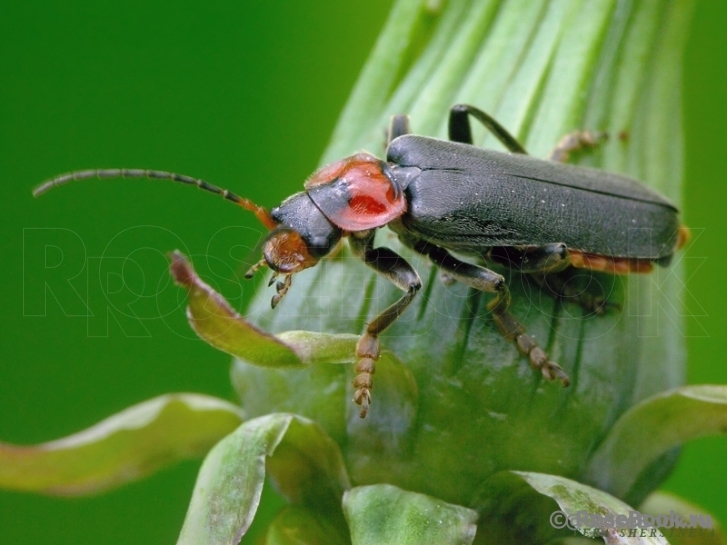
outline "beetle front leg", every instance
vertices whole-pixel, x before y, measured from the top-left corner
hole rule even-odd
[[[507,339],[515,343],[520,353],[528,358],[532,368],[540,371],[547,380],[560,380],[564,386],[569,386],[569,378],[560,366],[549,360],[547,353],[540,347],[532,336],[526,333],[525,329],[515,317],[509,312],[510,296],[504,277],[484,267],[464,262],[454,257],[445,249],[423,242],[415,242],[412,247],[417,251],[427,256],[436,264],[456,280],[470,287],[497,295],[488,305],[488,310],[492,311],[495,323],[503,336]]]
[[[406,294],[378,315],[373,321],[368,324],[364,333],[357,344],[356,351],[357,363],[355,369],[357,374],[352,383],[355,389],[354,402],[361,407],[360,415],[361,419],[366,416],[371,400],[372,376],[375,371],[375,363],[380,355],[379,335],[401,315],[411,302],[421,287],[421,281],[417,272],[400,256],[387,247],[373,248],[374,231],[362,233],[351,233],[350,240],[352,251],[369,266],[393,283]]]

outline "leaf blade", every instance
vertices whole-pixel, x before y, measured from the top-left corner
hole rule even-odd
[[[85,430],[62,439],[32,446],[0,445],[0,487],[54,495],[84,495],[100,492],[139,479],[179,460],[192,458],[203,454],[220,439],[235,429],[242,420],[239,408],[223,400],[196,394],[171,394],[152,399],[130,407]]]
[[[349,523],[353,545],[418,545],[423,543],[452,544],[471,544],[475,536],[477,513],[473,510],[418,493],[411,492],[385,484],[358,487],[347,491],[343,499],[344,512]]]
[[[338,499],[349,486],[348,479],[338,447],[316,423],[295,415],[278,413],[254,419],[242,425],[212,449],[202,465],[179,539],[177,544],[237,544],[249,527],[256,512],[265,479],[268,457],[273,457],[280,448],[285,458],[271,469],[274,476],[294,476],[296,480],[286,482],[284,491],[291,500],[327,507],[331,505],[331,494]],[[317,502],[306,496],[303,489],[307,483],[306,477],[313,475],[319,479],[319,488],[329,497]],[[336,501],[336,506],[339,511],[341,505]],[[309,453],[300,458],[300,453]]]
[[[634,406],[621,416],[611,429],[605,439],[591,457],[584,476],[586,482],[620,497],[626,497],[640,474],[651,462],[670,449],[692,439],[727,431],[727,386],[699,385],[679,388],[653,396]]]

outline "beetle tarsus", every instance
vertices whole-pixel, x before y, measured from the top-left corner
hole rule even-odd
[[[365,419],[371,402],[371,390],[373,386],[372,377],[375,371],[375,358],[369,357],[362,357],[357,363],[355,369],[357,374],[352,383],[355,389],[353,400],[356,404],[360,406],[360,417]],[[378,346],[378,339],[376,343]],[[366,337],[365,335],[362,340]]]
[[[534,370],[540,370],[543,377],[549,380],[559,380],[566,388],[570,383],[569,377],[558,364],[549,360],[547,353],[539,347],[536,340],[530,335],[525,332],[525,328],[520,323],[508,310],[503,301],[507,300],[499,295],[487,306],[493,313],[495,323],[503,336],[507,339],[514,342],[521,355],[528,357],[530,365]]]
[[[351,383],[355,389],[353,398],[355,403],[361,407],[360,412],[360,417],[365,419],[371,402],[371,390],[373,386],[372,378],[375,371],[375,363],[380,354],[380,345],[378,337],[367,331],[358,341],[356,351],[356,355],[359,359],[355,367],[356,376]]]
[[[292,275],[289,274],[284,276],[284,279],[276,284],[276,295],[273,296],[271,300],[271,306],[274,310],[279,303],[288,291],[291,285],[292,279]],[[271,280],[269,285],[272,285],[277,277],[276,273]]]
[[[534,370],[539,370],[545,379],[553,381],[558,379],[566,388],[570,383],[569,377],[558,364],[549,360],[547,353],[537,345],[537,343],[533,337],[525,333],[520,333],[515,337],[515,342],[521,354],[528,357],[530,365]],[[514,321],[514,317],[510,316],[510,319]],[[521,331],[523,326],[520,326]]]
[[[600,145],[603,141],[608,139],[608,133],[603,131],[574,131],[563,136],[557,143],[555,149],[549,154],[549,160],[557,162],[568,162],[572,153],[595,148]]]

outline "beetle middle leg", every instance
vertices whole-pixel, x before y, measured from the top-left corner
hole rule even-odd
[[[437,265],[453,278],[470,287],[497,295],[488,305],[488,310],[492,311],[495,323],[503,336],[507,339],[515,343],[521,354],[528,357],[531,367],[540,371],[545,378],[551,380],[560,380],[564,386],[569,386],[569,378],[560,366],[549,360],[547,353],[540,347],[532,336],[526,333],[524,326],[509,312],[510,296],[504,277],[484,267],[462,261],[454,257],[446,250],[437,246],[421,241],[407,241],[415,251],[427,256]]]
[[[380,354],[379,335],[401,315],[411,302],[422,285],[419,275],[405,259],[386,247],[373,248],[375,230],[365,232],[352,233],[349,240],[352,251],[370,267],[393,283],[406,294],[378,315],[373,321],[368,324],[364,333],[357,344],[356,352],[357,362],[355,369],[357,374],[352,383],[355,389],[354,402],[361,407],[360,416],[365,418],[371,401],[372,377],[375,371],[375,363]]]
[[[592,149],[597,147],[600,143],[608,138],[608,133],[601,131],[574,131],[564,135],[558,142],[553,150],[548,157],[549,160],[559,162],[568,162],[572,153],[581,151],[585,149]]]

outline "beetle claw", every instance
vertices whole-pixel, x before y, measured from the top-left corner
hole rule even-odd
[[[359,415],[362,419],[366,417],[370,404],[371,398],[370,391],[364,388],[360,388],[355,391],[354,396],[354,402],[360,406],[360,411]]]
[[[559,380],[563,385],[565,387],[569,386],[570,381],[568,376],[559,365],[551,361],[547,361],[543,363],[541,368],[541,372],[545,378],[552,381]]]

